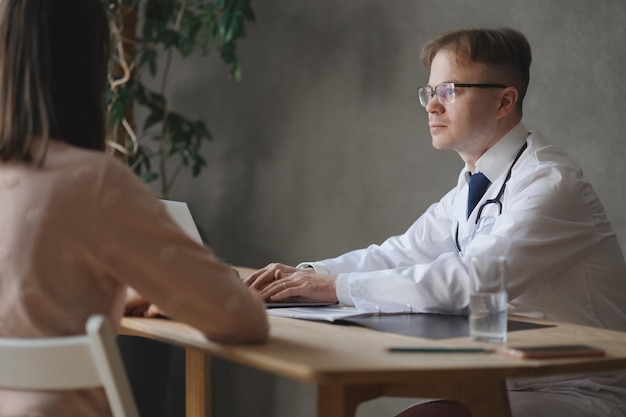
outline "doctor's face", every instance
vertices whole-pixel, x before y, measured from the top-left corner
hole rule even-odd
[[[426,107],[428,113],[429,125],[433,146],[440,150],[451,149],[457,151],[463,160],[472,166],[483,153],[498,140],[496,129],[497,112],[500,105],[501,89],[493,88],[455,87],[455,100],[448,104],[441,104],[436,95],[430,99]],[[497,72],[490,68],[487,64],[458,60],[453,52],[442,50],[436,54],[431,64],[429,82],[428,86],[433,89],[443,83],[473,84],[502,82],[497,77]]]

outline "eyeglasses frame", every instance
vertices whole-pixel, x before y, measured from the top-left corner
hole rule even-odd
[[[440,84],[433,88],[428,86],[424,87],[419,87],[417,90],[418,96],[420,103],[423,107],[427,107],[428,104],[433,97],[437,96],[438,100],[440,100],[435,90],[442,85],[451,84],[453,91],[455,87],[480,88],[508,88],[505,85],[496,83],[462,83],[446,82]],[[420,90],[429,88],[431,91],[429,100],[424,104],[421,99],[420,94]],[[455,101],[456,93],[455,93],[451,101],[447,103],[440,103],[443,105],[447,104],[451,104]]]

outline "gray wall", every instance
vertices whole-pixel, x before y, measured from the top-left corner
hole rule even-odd
[[[257,19],[239,50],[244,76],[241,82],[228,81],[226,68],[213,57],[179,61],[168,83],[173,105],[193,116],[205,119],[216,139],[205,148],[209,168],[202,178],[193,180],[183,175],[171,197],[187,201],[214,251],[240,265],[260,267],[272,261],[293,263],[333,256],[404,231],[429,204],[438,199],[454,184],[462,164],[456,153],[435,151],[431,146],[425,115],[416,98],[416,87],[426,84],[429,75],[419,62],[419,50],[425,41],[444,30],[472,26],[510,26],[525,32],[533,48],[534,58],[524,120],[528,127],[540,129],[548,139],[566,149],[597,189],[622,243],[626,247],[625,137],[626,61],[626,3],[622,0],[538,0],[516,1],[490,0],[426,0],[416,1],[348,0],[288,1],[266,0],[253,3]],[[232,387],[218,387],[215,416],[315,416],[314,387],[225,364],[218,366],[220,378]],[[397,403],[376,402],[359,410],[359,417],[391,415]]]

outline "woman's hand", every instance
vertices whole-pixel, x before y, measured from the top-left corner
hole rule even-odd
[[[125,312],[123,313],[127,316],[146,317],[167,317],[167,314],[157,306],[144,299],[137,291],[130,287],[128,287],[126,295]]]

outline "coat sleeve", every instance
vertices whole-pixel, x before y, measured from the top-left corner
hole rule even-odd
[[[623,270],[623,258],[616,245],[614,234],[595,191],[583,178],[581,170],[565,157],[549,149],[530,154],[514,172],[503,196],[503,211],[465,238],[462,254],[456,251],[453,236],[453,224],[459,217],[460,210],[454,210],[454,190],[427,211],[404,235],[391,238],[379,246],[374,246],[321,262],[331,273],[337,275],[339,299],[362,308],[390,311],[405,311],[410,304],[412,311],[449,314],[463,314],[467,312],[469,301],[469,274],[466,261],[473,256],[504,256],[508,258],[509,302],[513,301],[550,281],[562,283],[566,276],[571,283],[582,282],[591,271],[607,268],[606,261],[610,259],[615,271]]]

